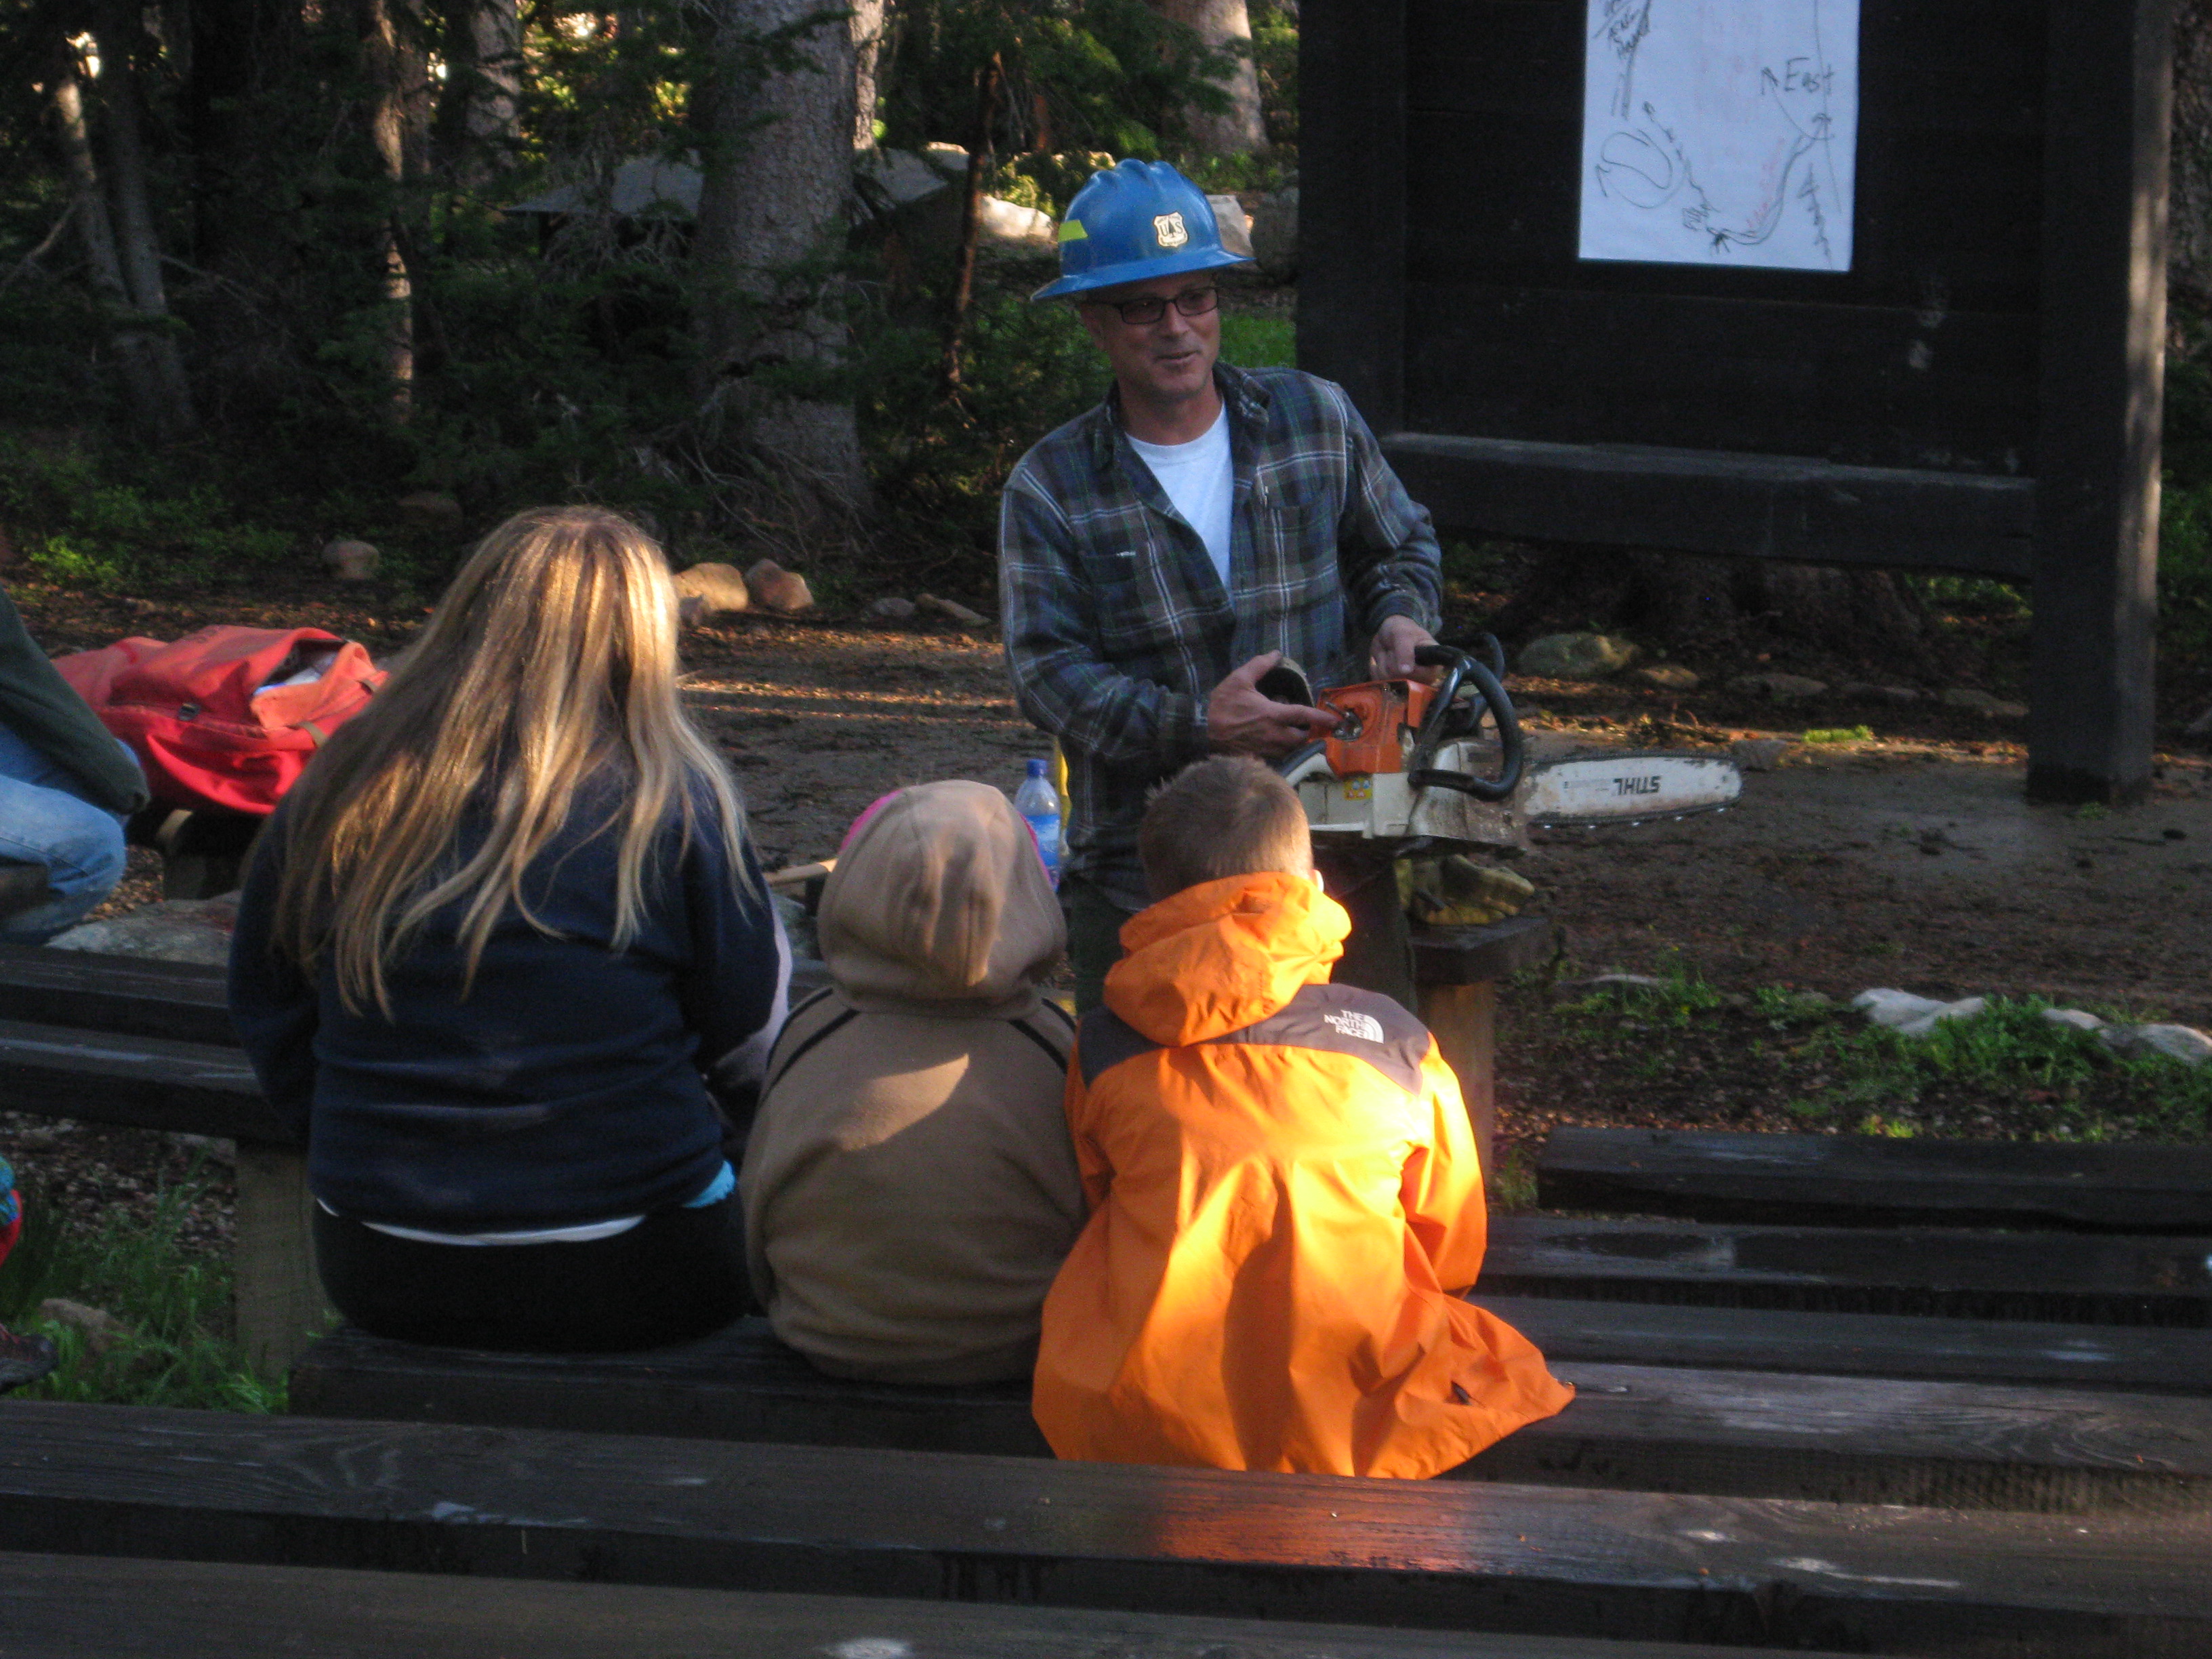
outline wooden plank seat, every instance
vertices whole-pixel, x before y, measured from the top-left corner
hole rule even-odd
[[[2212,1237],[2142,1237],[1936,1229],[1790,1228],[1668,1221],[1611,1221],[1520,1216],[1493,1218],[1481,1282],[1486,1293],[1990,1319],[2192,1327],[2212,1326]]]
[[[2212,1333],[2198,1329],[1958,1319],[1491,1295],[1479,1288],[1473,1299],[1522,1330],[1553,1359],[1841,1376],[1971,1381],[2034,1386],[2131,1389],[2161,1395],[2212,1395]]]
[[[798,1654],[841,1659],[1756,1659],[1757,1651],[1735,1647],[1396,1630],[1013,1605],[485,1578],[338,1569],[0,1553],[0,1628],[9,1659],[258,1659],[312,1654],[317,1659],[473,1659],[526,1653],[530,1659],[791,1659]]]
[[[1569,1127],[1553,1130],[1537,1161],[1539,1202],[1546,1208],[1686,1216],[1705,1220],[1869,1226],[2053,1227],[2131,1233],[2212,1234],[2212,1146],[2136,1143],[2064,1144]]]
[[[2049,1516],[1495,1485],[1384,1481],[441,1425],[401,1425],[0,1401],[0,1549],[61,1553],[1054,1606],[1441,1629],[1939,1656],[2193,1654],[2212,1646],[2206,1525],[2168,1517]]]
[[[1453,1473],[1455,1479],[1634,1490],[2075,1512],[2116,1511],[2212,1515],[2212,1401],[1954,1383],[1789,1376],[1560,1360],[1555,1368],[1580,1394],[1558,1417],[1529,1425]],[[1031,1417],[1026,1383],[956,1389],[903,1387],[825,1377],[776,1340],[763,1319],[746,1319],[702,1341],[635,1354],[552,1357],[418,1346],[344,1328],[313,1346],[292,1371],[291,1406],[309,1415],[1038,1457],[1051,1455]]]

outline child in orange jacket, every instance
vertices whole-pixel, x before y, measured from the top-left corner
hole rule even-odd
[[[1081,1020],[1066,1103],[1091,1213],[1046,1300],[1032,1407],[1046,1437],[1061,1458],[1422,1478],[1455,1466],[1523,1424],[1554,1414],[1572,1397],[1524,1336],[1462,1298],[1481,1266],[1486,1224],[1477,1152],[1456,1082],[1426,1030],[1387,997],[1328,981],[1349,921],[1315,879],[1304,817],[1290,787],[1258,762],[1223,757],[1193,764],[1156,795],[1140,827],[1140,854],[1157,902],[1124,926],[1126,956],[1107,975],[1104,1004]]]

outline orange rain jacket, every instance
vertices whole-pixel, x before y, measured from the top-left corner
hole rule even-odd
[[[1092,1213],[1046,1299],[1032,1408],[1060,1458],[1419,1478],[1454,1467],[1523,1424],[1554,1414],[1572,1397],[1527,1338],[1459,1297],[1478,1277],[1486,1223],[1477,1154],[1456,1081],[1424,1027],[1387,997],[1327,981],[1350,925],[1342,908],[1297,876],[1261,873],[1201,884],[1144,910],[1121,930],[1127,955],[1107,976],[1104,1004],[1081,1021],[1066,1109]]]

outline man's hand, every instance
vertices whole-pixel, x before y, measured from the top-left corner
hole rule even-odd
[[[1395,615],[1385,619],[1376,631],[1370,644],[1370,666],[1376,678],[1382,680],[1413,678],[1426,684],[1435,684],[1437,670],[1415,665],[1414,653],[1418,647],[1436,644],[1435,637],[1408,617]]]
[[[1256,690],[1256,680],[1280,660],[1282,653],[1273,652],[1254,658],[1228,675],[1208,696],[1206,716],[1208,741],[1215,750],[1250,755],[1267,759],[1277,758],[1326,733],[1339,723],[1340,715],[1321,708],[1272,702]]]

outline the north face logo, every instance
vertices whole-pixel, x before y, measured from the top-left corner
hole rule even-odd
[[[1380,1021],[1370,1014],[1355,1012],[1332,1012],[1322,1016],[1325,1022],[1341,1035],[1379,1044],[1384,1041],[1385,1034]]]
[[[1164,248],[1174,249],[1183,246],[1188,242],[1188,234],[1182,215],[1178,211],[1154,217],[1153,221],[1158,245]]]

